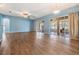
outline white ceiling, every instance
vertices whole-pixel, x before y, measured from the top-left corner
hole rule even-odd
[[[18,14],[19,12],[26,11],[36,18],[38,18],[48,14],[52,13],[57,10],[62,10],[72,7],[79,4],[76,3],[9,3],[5,4],[0,4],[0,13],[8,15],[18,16],[22,16]],[[11,11],[11,13],[8,12]]]

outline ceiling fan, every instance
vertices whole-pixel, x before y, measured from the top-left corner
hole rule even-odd
[[[18,16],[25,17],[23,18],[35,19],[36,17],[30,13],[24,10],[25,11],[21,11],[9,10],[9,13],[14,14],[16,14]]]

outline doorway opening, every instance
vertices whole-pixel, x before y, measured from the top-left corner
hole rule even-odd
[[[10,20],[8,18],[4,18],[3,21],[3,32],[9,32],[10,26]]]
[[[69,27],[68,16],[63,16],[65,17],[59,17],[54,20],[51,21],[51,34],[58,35],[70,36],[69,35]]]
[[[44,21],[43,21],[39,23],[39,31],[43,33],[44,31]]]

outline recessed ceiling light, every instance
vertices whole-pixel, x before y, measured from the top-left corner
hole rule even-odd
[[[57,10],[52,13],[56,14],[60,13],[60,10]]]

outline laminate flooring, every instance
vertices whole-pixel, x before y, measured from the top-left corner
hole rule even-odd
[[[34,32],[16,32],[14,33],[7,33],[3,35],[3,38],[1,43],[0,52],[1,55],[79,55],[79,40],[74,40],[76,39],[73,40],[68,37],[70,36],[63,36],[65,35],[61,36],[55,35],[54,34],[48,35],[42,34],[44,33],[36,32],[38,33]]]

